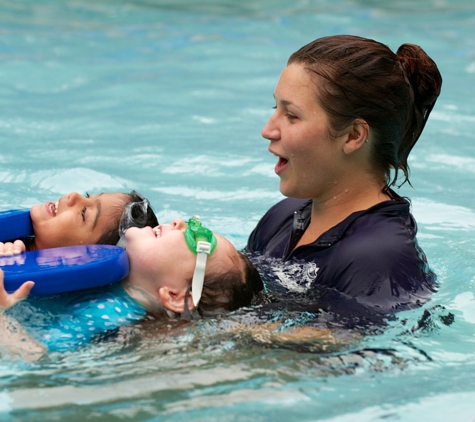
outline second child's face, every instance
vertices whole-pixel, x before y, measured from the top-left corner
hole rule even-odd
[[[187,225],[183,220],[175,219],[172,224],[160,225],[153,229],[149,227],[128,229],[126,233],[126,248],[130,264],[129,281],[135,285],[140,285],[142,279],[154,280],[157,289],[164,286],[180,289],[185,289],[189,287],[196,263],[196,255],[188,247],[184,235]],[[224,271],[231,266],[241,265],[237,251],[229,241],[216,233],[217,243],[216,248],[207,260],[206,271],[218,267]]]
[[[73,192],[55,201],[33,206],[30,210],[30,214],[35,235],[35,248],[40,249],[76,245],[96,243],[121,214],[127,197],[121,193],[105,193],[97,195],[85,196]]]

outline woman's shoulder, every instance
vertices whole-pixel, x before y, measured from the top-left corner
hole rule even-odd
[[[420,249],[416,241],[417,225],[411,213],[408,201],[404,200],[385,201],[368,209],[354,213],[344,220],[326,232],[313,243],[301,246],[293,251],[291,257],[308,261],[315,261],[323,268],[331,283],[349,271],[352,278],[357,274],[361,274],[365,279],[370,274],[399,274],[404,268],[411,273],[419,274],[422,266],[426,264],[425,256]]]
[[[366,304],[390,311],[414,307],[426,301],[437,287],[436,276],[430,269],[425,256],[416,239],[417,225],[411,213],[408,201],[388,201],[370,209],[360,215],[349,224],[337,245],[325,269],[325,278],[330,285]]]
[[[352,255],[359,253],[372,252],[377,255],[381,255],[387,251],[395,251],[405,249],[413,249],[417,230],[417,225],[415,220],[410,211],[410,204],[405,200],[399,200],[397,201],[386,201],[372,207],[367,210],[356,213],[345,220],[338,225],[332,230],[333,236],[349,247]]]

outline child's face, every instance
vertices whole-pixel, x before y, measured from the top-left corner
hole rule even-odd
[[[149,227],[128,229],[126,233],[126,248],[130,264],[129,280],[132,284],[140,286],[144,280],[152,280],[156,289],[165,286],[179,290],[189,288],[195,267],[197,257],[189,248],[185,240],[184,233],[188,225],[182,220],[175,219],[171,225],[159,225],[153,229]],[[206,271],[219,269],[224,272],[231,266],[241,266],[240,260],[237,251],[229,241],[216,233],[217,243],[216,248],[207,260]]]
[[[125,195],[121,193],[106,193],[84,197],[74,191],[54,203],[50,202],[33,206],[30,211],[35,237],[35,249],[42,249],[55,247],[85,244],[94,244],[110,227],[112,222],[119,218],[123,210],[126,199]]]

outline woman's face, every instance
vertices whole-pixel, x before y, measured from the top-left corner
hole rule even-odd
[[[172,224],[160,225],[154,228],[147,227],[141,228],[132,227],[126,231],[126,248],[130,264],[130,270],[128,280],[134,285],[140,286],[144,280],[152,280],[155,289],[165,286],[175,289],[185,289],[189,287],[196,263],[196,255],[188,247],[184,235],[187,225],[183,220],[175,219]],[[224,271],[234,265],[241,265],[236,248],[226,239],[216,234],[217,246],[207,259],[206,271],[213,269]]]
[[[85,196],[73,192],[56,201],[33,206],[30,211],[31,218],[35,235],[35,248],[40,249],[85,244],[95,244],[100,238],[120,216],[126,201],[126,195],[119,193],[105,193],[97,195]]]
[[[333,195],[334,190],[338,182],[340,172],[344,171],[344,155],[341,151],[339,139],[330,137],[328,116],[317,101],[318,85],[322,83],[322,79],[315,75],[311,75],[301,64],[290,64],[283,71],[275,90],[276,110],[262,130],[262,136],[271,141],[268,150],[279,158],[274,171],[281,178],[280,189],[283,195],[301,198],[315,198]]]

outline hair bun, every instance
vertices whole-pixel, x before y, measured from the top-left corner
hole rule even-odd
[[[442,79],[436,64],[425,52],[422,48],[413,44],[402,44],[399,48],[396,54],[400,61],[403,70],[412,88],[414,95],[414,101],[416,106],[424,117],[426,110],[430,109],[435,102],[441,91]]]

